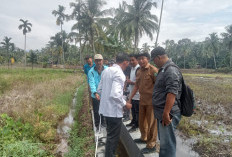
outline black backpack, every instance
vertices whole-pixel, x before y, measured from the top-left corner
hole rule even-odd
[[[189,117],[194,113],[195,105],[195,98],[193,90],[187,85],[186,84],[183,77],[182,73],[181,73],[179,67],[177,65],[173,64],[168,64],[170,65],[166,66],[164,70],[166,70],[168,67],[173,66],[179,69],[179,73],[180,72],[182,76],[182,93],[180,97],[180,99],[177,99],[178,103],[178,105],[181,111],[181,115],[188,117]]]

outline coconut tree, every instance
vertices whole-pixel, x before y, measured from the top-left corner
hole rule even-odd
[[[127,9],[128,10],[123,13],[125,14],[120,22],[119,27],[123,28],[122,29],[121,31],[123,31],[127,32],[127,36],[133,36],[134,38],[134,51],[136,51],[138,46],[140,36],[141,38],[144,33],[145,33],[149,36],[152,41],[153,39],[153,35],[154,31],[158,29],[157,20],[158,22],[157,16],[152,14],[151,14],[150,10],[151,12],[152,7],[156,7],[156,3],[151,0],[133,0],[133,1],[132,5],[129,5],[125,2],[124,2],[126,6]]]
[[[3,40],[4,41],[0,43],[1,45],[2,43],[2,47],[6,50],[7,56],[8,67],[9,69],[10,56],[9,52],[10,53],[9,51],[13,50],[15,46],[14,45],[14,44],[9,41],[12,39],[12,38],[5,36]]]
[[[57,10],[53,10],[52,13],[55,17],[57,16],[56,24],[59,26],[60,26],[61,30],[61,35],[63,35],[62,30],[63,32],[62,27],[64,23],[64,21],[67,17],[67,15],[63,12],[65,11],[65,7],[60,5],[59,5]],[[61,36],[62,42],[61,46],[62,48],[63,62],[64,64],[65,62],[64,54],[63,41],[63,36]]]
[[[222,33],[221,35],[223,36],[223,40],[230,52],[230,67],[232,67],[232,25],[230,25],[226,27],[226,33]]]
[[[191,40],[186,38],[184,39],[182,39],[178,41],[178,47],[183,56],[184,60],[184,70],[186,67],[186,57],[189,52],[190,52]]]
[[[106,17],[103,16],[108,15],[112,13],[113,12],[109,9],[105,10],[102,10],[102,7],[107,3],[103,0],[86,0],[86,1],[81,7],[77,5],[76,6],[76,10],[74,6],[75,19],[77,20],[77,21],[75,30],[76,29],[78,29],[79,33],[79,34],[83,34],[90,44],[92,51],[95,54],[96,51],[95,46],[96,37],[101,37],[106,39],[106,35],[104,31],[105,28],[109,26],[109,20],[112,18]]]
[[[144,43],[142,46],[142,51],[147,52],[149,53],[150,51],[150,45],[149,47],[148,43]]]
[[[208,35],[210,36],[206,38],[206,40],[209,45],[209,47],[213,55],[215,69],[217,69],[216,57],[218,52],[219,40],[217,33],[212,33]]]
[[[23,34],[25,37],[24,47],[25,59],[25,67],[26,65],[26,34],[30,32],[31,32],[31,30],[32,24],[28,22],[28,20],[19,19],[21,20],[18,20],[22,22],[21,26],[20,24],[18,28],[19,28],[20,31],[22,29],[23,30]]]

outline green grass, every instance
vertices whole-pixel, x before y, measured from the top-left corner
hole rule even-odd
[[[0,69],[0,99],[4,102],[2,107],[7,106],[8,104],[7,110],[0,110],[0,114],[4,113],[2,118],[0,118],[0,153],[4,152],[6,156],[52,156],[53,149],[55,148],[55,143],[57,136],[56,128],[60,120],[62,120],[68,113],[76,88],[82,84],[85,76],[79,72],[75,73],[71,70],[49,69],[34,69],[33,71],[30,69],[18,69]],[[24,150],[26,149],[23,145],[27,146],[30,149]],[[10,101],[17,97],[17,101]],[[4,116],[7,117],[5,121],[3,120]],[[0,154],[0,156],[4,156],[4,154]]]
[[[83,125],[83,123],[82,119],[86,118],[87,114],[90,114],[89,110],[87,108],[87,112],[83,113],[80,111],[82,107],[87,107],[88,107],[88,104],[84,104],[86,105],[84,106],[83,101],[87,95],[83,95],[86,90],[86,84],[83,84],[79,89],[77,95],[77,101],[76,114],[75,118],[77,119],[75,122],[73,127],[71,131],[69,140],[70,146],[69,152],[66,155],[65,153],[65,157],[81,157],[86,156],[86,152],[89,156],[93,156],[95,145],[93,134],[92,128],[90,128],[87,126]],[[90,123],[91,123],[91,119],[88,119]],[[79,116],[79,120],[78,118]]]

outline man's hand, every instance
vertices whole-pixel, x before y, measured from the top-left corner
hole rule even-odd
[[[127,102],[127,103],[131,104],[131,99],[129,98]]]
[[[96,93],[95,96],[98,101],[100,101],[100,97],[98,93]]]
[[[126,103],[126,107],[127,109],[131,109],[132,108],[132,104],[127,102]]]
[[[169,113],[165,113],[164,111],[162,118],[162,126],[168,126],[172,121],[169,115]]]

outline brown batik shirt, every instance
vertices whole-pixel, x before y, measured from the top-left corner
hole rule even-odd
[[[158,69],[152,65],[148,63],[146,67],[144,68],[141,67],[137,72],[136,79],[136,84],[139,89],[140,97],[140,105],[152,105],[152,96],[155,82],[157,73],[158,73]]]

